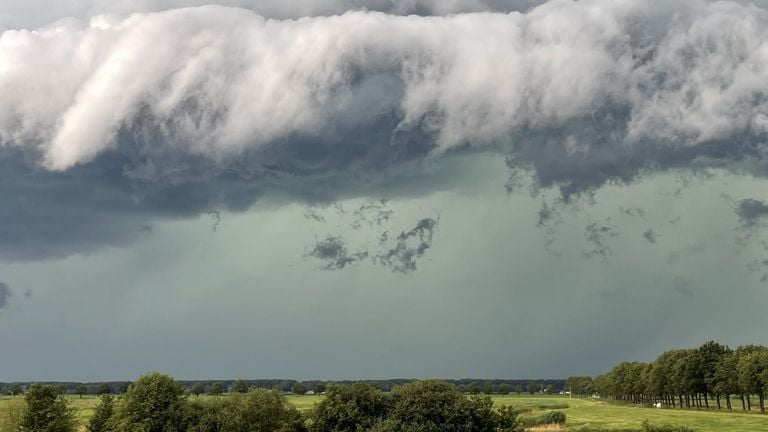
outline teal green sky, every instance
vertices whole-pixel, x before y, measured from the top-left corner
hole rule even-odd
[[[154,369],[185,379],[552,378],[601,373],[621,360],[651,360],[662,351],[716,340],[726,345],[766,344],[768,285],[768,1],[724,0],[67,0],[1,0],[0,5],[0,382],[51,380],[125,380]]]
[[[537,378],[599,373],[624,359],[650,360],[662,350],[680,346],[692,346],[713,338],[732,345],[762,341],[768,290],[747,264],[767,255],[757,241],[736,245],[741,234],[733,203],[720,196],[726,192],[734,199],[758,195],[766,181],[714,172],[710,176],[656,175],[628,186],[606,186],[571,205],[557,205],[563,222],[550,234],[536,224],[542,202],[552,203],[556,194],[547,189],[532,197],[526,186],[510,194],[502,187],[509,173],[502,158],[490,155],[477,155],[433,163],[439,168],[462,166],[461,187],[386,203],[395,216],[382,226],[351,228],[353,210],[369,202],[365,199],[340,200],[344,216],[333,206],[313,208],[326,222],[306,218],[307,206],[258,204],[243,213],[223,213],[215,233],[211,216],[158,222],[151,233],[130,246],[42,262],[5,264],[4,280],[17,291],[32,290],[30,298],[15,296],[0,316],[0,338],[7,354],[0,380],[66,379],[71,380],[128,379],[148,370],[160,369],[181,378],[273,377],[335,379],[403,377],[476,377]],[[304,255],[317,239],[330,235],[343,236],[352,250],[377,243],[381,230],[404,231],[418,219],[439,214],[440,222],[431,248],[417,264],[419,270],[403,276],[367,261],[336,271],[320,270],[321,262]],[[614,228],[616,236],[606,240],[607,256],[584,257],[595,246],[585,239],[585,226],[594,221]],[[649,243],[642,234],[652,228],[657,235],[656,244]],[[644,216],[627,216],[625,209],[643,209]]]

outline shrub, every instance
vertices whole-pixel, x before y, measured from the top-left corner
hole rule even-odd
[[[695,432],[695,430],[683,425],[671,425],[667,424],[661,425],[651,425],[646,419],[642,425],[643,432]]]
[[[554,424],[564,425],[566,422],[566,414],[560,411],[550,411],[537,416],[527,417],[522,419],[523,425],[528,428],[532,427],[539,426]]]

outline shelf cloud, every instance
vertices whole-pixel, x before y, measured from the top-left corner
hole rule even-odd
[[[0,8],[4,30],[0,36],[0,189],[8,199],[0,206],[2,258],[39,259],[129,241],[147,232],[146,225],[156,218],[195,216],[222,209],[243,210],[274,190],[290,201],[329,202],[346,195],[366,195],[392,176],[386,173],[409,166],[411,178],[429,175],[419,171],[418,162],[436,160],[449,153],[491,151],[507,157],[511,168],[528,168],[539,186],[559,188],[564,199],[612,183],[628,183],[647,173],[674,169],[695,170],[712,167],[764,177],[768,167],[768,100],[764,84],[768,78],[768,11],[763,3],[680,1],[448,1],[231,1],[212,6],[184,0],[164,2],[73,2],[47,10],[51,22],[37,23],[32,19],[43,4],[13,1]],[[402,193],[414,194],[405,180],[397,180]],[[67,229],[49,232],[53,218]],[[436,181],[421,193],[447,187]]]

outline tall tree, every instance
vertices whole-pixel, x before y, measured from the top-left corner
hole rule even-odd
[[[171,377],[157,372],[152,372],[138,378],[129,388],[115,414],[116,418],[116,432],[164,432],[184,430],[185,400],[183,394],[183,387]]]
[[[74,432],[76,428],[76,422],[74,410],[70,408],[66,400],[62,396],[58,388],[51,385],[45,385],[35,384],[30,386],[25,395],[26,409],[22,418],[21,427],[23,431],[36,432]]]

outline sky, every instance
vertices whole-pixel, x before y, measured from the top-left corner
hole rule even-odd
[[[649,361],[666,349],[695,346],[711,339],[732,345],[764,342],[768,301],[768,100],[768,1],[529,0],[228,0],[65,1],[0,0],[0,317],[0,381],[126,380],[156,369],[183,379],[561,378],[602,373],[623,359]]]

